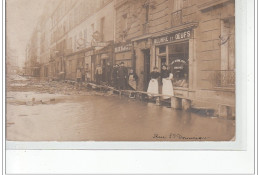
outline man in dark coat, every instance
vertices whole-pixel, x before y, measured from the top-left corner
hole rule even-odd
[[[105,68],[105,71],[106,81],[108,85],[111,85],[111,81],[112,67],[110,64],[110,62],[107,62],[107,64]]]
[[[118,84],[117,77],[119,65],[117,63],[113,68],[112,73],[112,77],[113,87],[118,88]]]
[[[127,82],[128,72],[127,68],[124,66],[124,62],[122,62],[121,61],[120,66],[118,70],[118,76],[119,90],[123,90],[126,89]]]

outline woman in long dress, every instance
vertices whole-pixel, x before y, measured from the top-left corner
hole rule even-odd
[[[137,83],[138,77],[132,68],[131,70],[130,68],[130,72],[128,76],[128,83],[130,87],[131,90],[135,90],[136,92],[137,87]],[[130,93],[129,96],[131,98],[135,98],[135,94],[134,93]]]
[[[137,88],[137,82],[138,76],[137,78],[136,72],[135,74],[133,69],[130,69],[130,72],[128,76],[128,83],[129,85],[132,90],[136,90]]]
[[[149,94],[149,96],[153,96],[153,94],[159,94],[158,78],[160,77],[160,73],[158,72],[158,68],[156,67],[154,67],[152,72],[150,74],[151,79],[148,86],[147,92],[152,94]]]
[[[162,83],[162,95],[166,95],[161,98],[165,99],[169,99],[171,95],[172,97],[173,95],[173,86],[172,84],[173,74],[168,70],[166,65],[164,65],[163,64],[161,73]]]

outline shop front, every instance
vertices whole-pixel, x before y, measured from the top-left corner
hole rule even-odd
[[[85,77],[88,82],[93,82],[95,79],[95,60],[96,56],[93,48],[88,49],[90,50],[85,51]]]
[[[84,53],[80,52],[77,52],[79,53],[70,54],[66,56],[66,58],[64,66],[65,79],[70,80],[76,80],[76,75],[77,69],[81,69],[81,71],[84,67],[85,61],[84,57],[85,59]]]
[[[115,44],[114,50],[115,56],[113,64],[118,64],[118,65],[122,62],[124,62],[125,67],[130,68],[134,68],[134,64],[132,54],[132,43],[130,42],[125,42],[123,43],[119,43]]]
[[[132,39],[134,47],[133,51],[133,55],[136,72],[136,73],[138,77],[138,84],[137,89],[141,91],[147,91],[148,86],[150,79],[150,73],[154,64],[153,61],[153,54],[154,48],[152,48],[152,41],[149,37],[151,36],[142,36],[134,39]]]
[[[170,71],[173,75],[173,80],[172,80],[174,92],[174,96],[182,98],[191,98],[194,96],[193,85],[194,79],[195,69],[196,65],[194,64],[195,56],[194,51],[195,53],[194,36],[194,28],[192,27],[188,28],[184,26],[177,30],[170,32],[159,34],[153,36],[153,42],[155,49],[155,65],[161,72],[162,65],[166,65]]]

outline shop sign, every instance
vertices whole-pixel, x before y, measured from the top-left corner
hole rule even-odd
[[[172,61],[171,64],[172,66],[173,64],[173,69],[176,70],[180,70],[184,69],[184,65],[185,65],[188,63],[184,60],[180,59],[176,59]]]
[[[154,39],[154,44],[159,44],[171,42],[178,40],[190,38],[191,34],[191,30],[184,30],[186,31],[176,32],[165,36],[159,37]]]
[[[133,44],[130,43],[122,45],[118,46],[115,46],[115,53],[123,52],[130,51],[131,51],[132,45]]]

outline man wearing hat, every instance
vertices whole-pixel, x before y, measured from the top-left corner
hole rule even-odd
[[[123,90],[126,89],[127,82],[128,72],[127,68],[124,66],[124,62],[122,62],[121,61],[120,66],[118,69],[118,80],[119,90]]]

